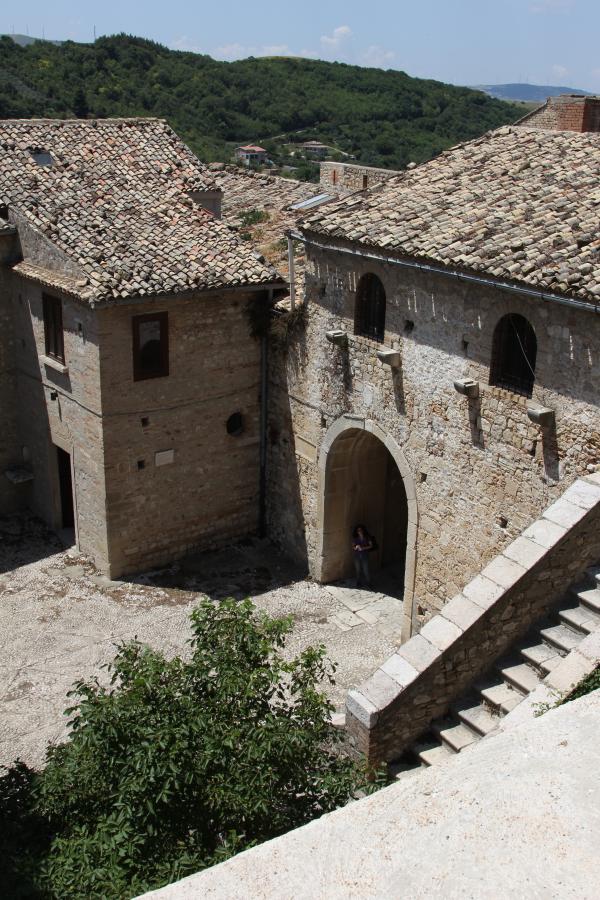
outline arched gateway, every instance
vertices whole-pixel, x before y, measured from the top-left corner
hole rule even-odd
[[[320,582],[329,582],[349,577],[354,573],[350,538],[352,526],[363,521],[377,539],[379,548],[372,556],[374,570],[385,569],[403,587],[404,619],[403,636],[405,640],[412,633],[417,523],[417,506],[414,482],[405,458],[398,444],[374,422],[345,414],[326,431],[319,455],[319,491],[318,524],[319,544],[317,548],[316,577]]]

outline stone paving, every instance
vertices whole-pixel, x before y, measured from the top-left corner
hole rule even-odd
[[[401,602],[374,590],[357,590],[348,585],[321,586],[308,581],[266,542],[247,541],[220,552],[197,555],[167,569],[144,574],[128,582],[111,581],[97,572],[89,560],[63,548],[58,539],[36,520],[12,518],[0,520],[0,764],[7,764],[19,757],[33,765],[41,763],[47,743],[59,741],[66,735],[65,707],[69,705],[67,693],[77,679],[106,675],[101,667],[114,656],[115,643],[135,636],[168,654],[185,652],[190,612],[201,594],[213,598],[251,596],[257,607],[273,615],[292,615],[294,624],[286,651],[290,656],[311,644],[325,644],[329,657],[337,663],[336,684],[327,690],[336,706],[342,708],[347,689],[361,683],[393,652],[400,640]]]

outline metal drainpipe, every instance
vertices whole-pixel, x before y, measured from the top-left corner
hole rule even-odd
[[[260,400],[260,443],[259,466],[259,537],[264,538],[267,532],[266,523],[266,471],[268,407],[268,328],[261,338],[261,377]],[[267,301],[270,307],[272,303],[273,289],[268,289],[267,294]]]
[[[290,296],[290,306],[292,313],[295,309],[295,272],[294,251],[293,240],[289,233],[287,237],[288,245],[288,260],[289,274]]]

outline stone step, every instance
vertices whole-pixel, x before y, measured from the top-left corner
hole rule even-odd
[[[564,609],[559,612],[559,618],[562,622],[573,630],[581,632],[584,637],[600,626],[600,621],[597,620],[592,612],[586,607],[578,606],[570,609]]]
[[[489,687],[482,687],[479,692],[486,703],[488,703],[493,709],[502,714],[506,714],[513,709],[523,700],[524,696],[521,692],[510,687],[503,682]]]
[[[576,597],[579,603],[594,613],[600,616],[600,587],[592,589],[579,591],[576,593]]]
[[[439,744],[432,746],[427,746],[420,750],[417,747],[417,755],[423,766],[429,766],[441,763],[447,761],[455,755],[455,752],[450,750],[445,744]]]
[[[544,643],[533,645],[521,649],[520,652],[525,661],[539,670],[542,676],[545,677],[557,665],[562,661],[563,657],[556,649]]]
[[[420,763],[412,762],[407,763],[405,762],[396,762],[388,765],[388,773],[391,779],[398,781],[413,774],[415,772],[421,769]]]
[[[568,653],[578,645],[582,639],[583,635],[576,633],[565,625],[558,625],[542,629],[540,632],[542,639],[563,652]]]
[[[443,744],[447,746],[453,752],[458,753],[465,747],[473,743],[479,739],[480,735],[462,723],[460,723],[438,729],[432,726]]]
[[[498,724],[499,720],[499,716],[493,715],[483,704],[478,704],[457,711],[457,715],[461,721],[480,736],[484,736],[494,730]]]
[[[498,667],[499,672],[508,684],[525,694],[532,692],[539,684],[541,680],[540,674],[532,667],[524,662],[519,664]]]

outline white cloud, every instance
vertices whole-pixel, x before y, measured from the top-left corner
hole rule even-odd
[[[568,69],[564,65],[556,64],[552,66],[553,75],[559,78],[563,78],[568,75]]]
[[[180,36],[172,41],[169,45],[171,49],[188,52],[199,53],[206,53],[206,50],[194,44],[192,40],[186,36]]]
[[[262,51],[260,55],[275,56],[288,55],[292,55],[292,52],[287,44],[279,44],[275,45],[267,45],[262,47]]]
[[[249,56],[254,55],[254,48],[245,46],[235,42],[214,48],[212,53],[215,57],[227,60],[239,59]]]
[[[537,14],[541,14],[562,12],[566,12],[572,9],[575,5],[576,0],[536,0],[536,2],[532,3],[529,8],[532,13]]]
[[[371,45],[359,54],[359,58],[360,64],[366,66],[380,68],[388,67],[395,58],[395,53],[378,45]]]
[[[321,45],[330,52],[338,51],[342,45],[352,36],[352,31],[350,27],[346,25],[335,27],[331,35],[324,35],[320,37]]]

